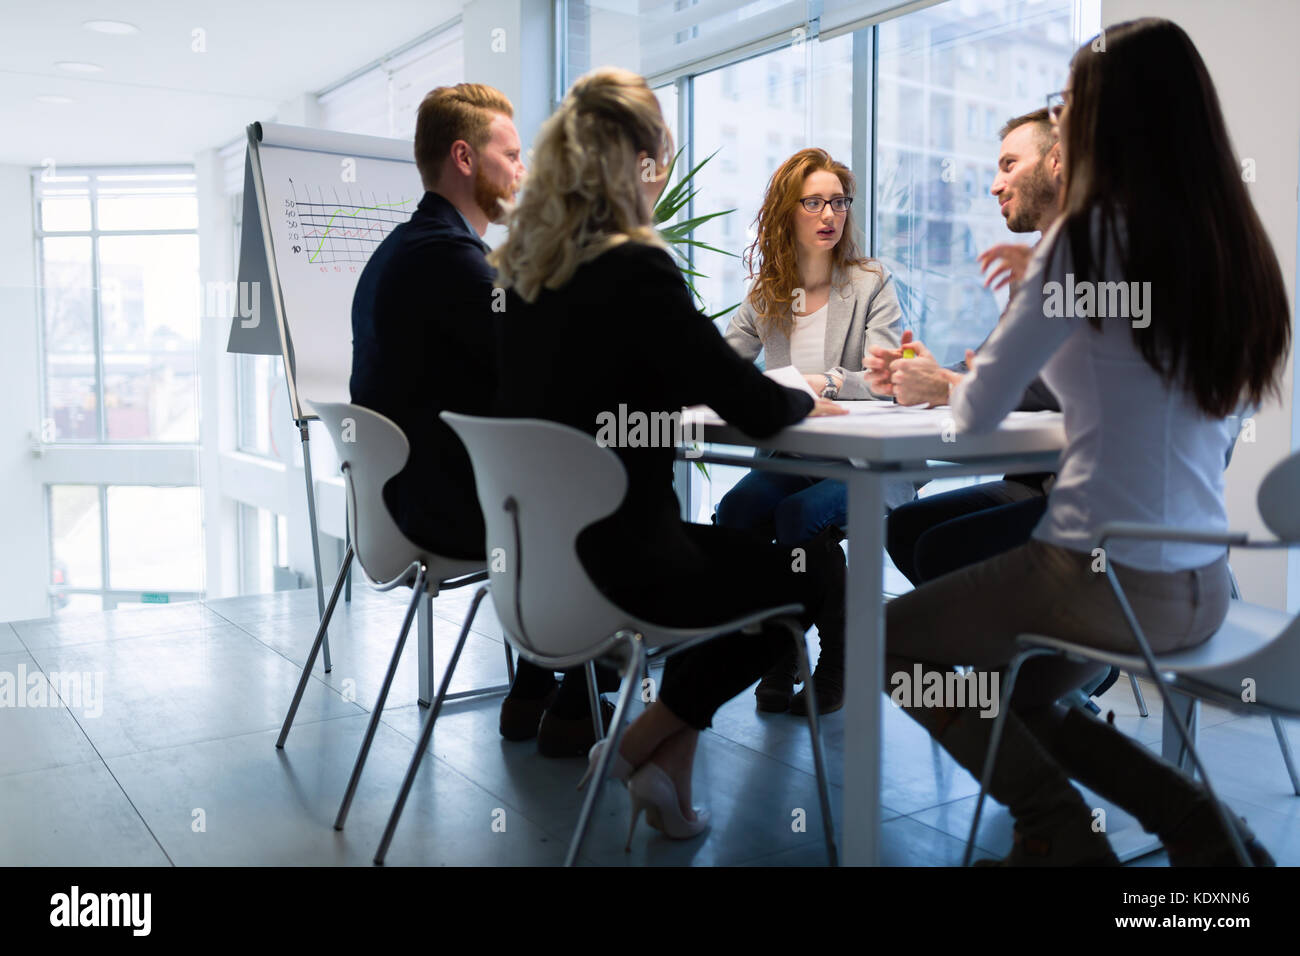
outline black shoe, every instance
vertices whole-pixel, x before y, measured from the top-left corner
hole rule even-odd
[[[812,681],[815,692],[819,717],[836,712],[843,708],[843,669],[842,664],[838,667],[827,666],[819,662]],[[807,716],[807,686],[792,698],[789,708],[791,714],[799,716]]]
[[[789,709],[794,692],[797,668],[793,649],[784,657],[763,677],[755,688],[756,706],[758,711],[768,713],[784,713]]]
[[[844,615],[846,560],[839,543],[844,537],[839,528],[831,526],[820,532],[810,541],[807,547],[823,549],[827,556],[827,587],[822,607],[815,622],[818,628],[820,649],[812,681],[815,692],[819,716],[836,712],[843,707],[844,667],[844,642],[845,624]],[[806,685],[791,701],[789,713],[799,716],[807,716],[807,689]]]
[[[554,700],[558,692],[558,684],[544,698],[515,698],[508,696],[502,701],[499,722],[499,730],[502,737],[508,740],[517,742],[530,740],[537,735],[544,714]]]
[[[543,756],[560,758],[586,756],[596,741],[590,712],[585,712],[579,718],[567,718],[558,716],[548,709],[542,717],[537,733],[538,750]],[[602,697],[600,701],[603,726],[608,733],[616,707]]]

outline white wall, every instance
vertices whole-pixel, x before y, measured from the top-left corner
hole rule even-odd
[[[0,220],[0,342],[0,379],[5,397],[0,422],[0,542],[0,621],[44,617],[48,612],[47,588],[50,560],[44,501],[34,450],[40,427],[39,356],[30,170],[27,166],[0,165],[0,207],[15,212]]]
[[[1297,198],[1300,193],[1300,72],[1296,65],[1295,41],[1300,35],[1300,2],[1280,0],[1102,0],[1102,24],[1109,25],[1145,16],[1165,17],[1179,24],[1194,41],[1214,80],[1238,158],[1255,160],[1256,181],[1247,185],[1281,265],[1295,319],[1298,237]],[[1227,502],[1231,527],[1267,537],[1255,504],[1256,489],[1270,467],[1300,445],[1300,421],[1295,418],[1294,342],[1283,388],[1284,402],[1268,404],[1256,419],[1256,442],[1239,442],[1227,478]],[[1300,611],[1300,554],[1236,551],[1230,558],[1246,599],[1274,607]]]

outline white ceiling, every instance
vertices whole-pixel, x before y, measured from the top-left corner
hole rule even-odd
[[[269,119],[280,104],[302,93],[316,92],[459,14],[461,0],[189,0],[0,0],[0,163],[38,165],[50,157],[58,164],[190,162],[197,151],[236,140],[251,121]],[[141,31],[127,37],[91,32],[81,25],[96,18],[133,23]],[[102,72],[75,76],[55,66],[60,61],[92,62],[104,68]],[[194,29],[205,30],[206,53],[192,51]],[[34,99],[42,94],[72,97],[71,104],[47,104]]]

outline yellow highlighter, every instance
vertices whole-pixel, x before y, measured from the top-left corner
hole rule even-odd
[[[904,348],[902,354],[904,358],[909,359],[914,359],[916,355],[914,350],[910,348]]]

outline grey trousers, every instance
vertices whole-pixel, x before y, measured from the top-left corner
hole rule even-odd
[[[919,662],[932,669],[948,670],[957,665],[970,665],[979,670],[1004,668],[1017,653],[1016,635],[1034,633],[1100,648],[1133,653],[1139,652],[1104,573],[1092,570],[1093,556],[1033,539],[1024,545],[936,579],[890,602],[886,608],[886,678]],[[1154,652],[1158,654],[1196,645],[1210,638],[1225,618],[1231,593],[1226,555],[1206,566],[1177,572],[1152,572],[1114,565],[1115,572]],[[1097,665],[1072,663],[1059,658],[1037,658],[1026,663],[1017,682],[1013,708],[1024,709],[1047,705],[1106,669]]]

